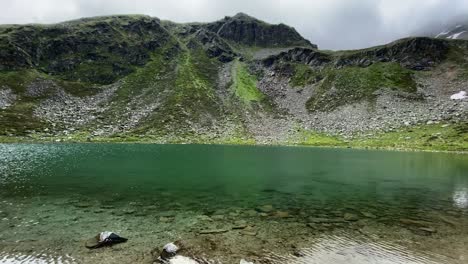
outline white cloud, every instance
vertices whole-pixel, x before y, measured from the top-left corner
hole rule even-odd
[[[0,24],[13,23],[50,23],[90,16],[117,14],[145,14],[178,22],[211,21],[240,12],[244,12],[269,22],[276,23],[282,22],[294,27],[304,36],[321,47],[329,49],[358,48],[385,43],[395,39],[407,36],[424,28],[438,27],[449,22],[453,19],[468,14],[468,0],[236,0],[128,0],[0,0]]]

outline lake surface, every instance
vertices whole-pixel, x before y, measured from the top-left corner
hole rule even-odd
[[[398,152],[288,147],[115,144],[2,144],[0,148],[0,263],[151,263],[164,244],[181,239],[186,247],[184,254],[218,263],[239,263],[240,259],[263,263],[468,263],[468,155],[437,153]],[[108,248],[89,250],[84,247],[84,241],[107,229],[128,238],[129,242]]]

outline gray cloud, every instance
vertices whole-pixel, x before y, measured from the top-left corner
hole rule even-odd
[[[232,15],[238,12],[244,12],[268,22],[275,23],[283,22],[294,27],[304,36],[324,49],[352,49],[387,43],[396,39],[433,30],[437,31],[463,16],[468,17],[468,0],[239,0],[235,1],[227,0],[73,0],[0,0],[0,24],[23,23],[53,23],[83,17],[116,14],[145,14],[178,22],[190,22],[197,21],[204,22],[217,20],[227,15]]]

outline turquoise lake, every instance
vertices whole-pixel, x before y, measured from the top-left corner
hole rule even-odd
[[[468,155],[440,153],[403,152],[317,148],[196,145],[106,144],[1,144],[0,149],[0,263],[151,263],[164,244],[179,240],[188,246],[185,254],[202,259],[208,263],[238,263],[242,259],[260,263],[468,263]],[[89,250],[84,247],[84,241],[102,231],[112,231],[128,238],[129,242],[106,248]]]

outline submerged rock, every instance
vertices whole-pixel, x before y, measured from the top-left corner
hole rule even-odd
[[[355,221],[359,220],[359,217],[355,214],[349,213],[345,213],[344,216],[344,220],[349,221]]]
[[[163,260],[167,260],[175,256],[179,250],[181,248],[175,244],[176,242],[173,243],[169,243],[164,246],[162,252],[161,250],[160,259]]]
[[[321,224],[328,223],[344,223],[345,221],[343,219],[339,218],[323,218],[311,217],[308,219],[310,223],[317,223]]]
[[[197,261],[185,256],[179,256],[181,255],[177,256],[176,256],[169,260],[162,263],[175,264],[200,264]]]
[[[244,220],[239,220],[235,222],[232,228],[233,229],[244,229],[248,227],[248,225],[246,221]]]
[[[421,227],[418,229],[424,232],[431,233],[429,234],[435,233],[437,232],[435,228],[427,227]]]
[[[229,231],[229,229],[211,229],[207,230],[202,230],[198,233],[203,234],[214,234],[225,233]]]
[[[276,211],[275,213],[275,217],[282,218],[286,218],[290,217],[289,213],[284,211]]]
[[[182,250],[186,249],[186,248],[181,241],[174,241],[176,242],[169,243],[164,246],[156,261],[156,262],[166,264],[198,264],[201,263],[192,258],[186,256],[178,255]]]
[[[273,211],[274,209],[275,208],[271,205],[266,205],[262,206],[256,209],[260,212],[265,213],[269,213]]]
[[[402,224],[409,225],[417,226],[426,227],[432,223],[430,222],[421,220],[405,219],[400,219],[400,221]]]
[[[257,234],[257,230],[252,226],[248,226],[240,232],[242,235],[251,236],[256,236]]]
[[[378,217],[377,216],[370,212],[361,212],[365,217],[374,219]]]
[[[257,216],[257,211],[253,210],[248,210],[244,212],[244,215],[251,217],[253,217]]]
[[[86,242],[85,245],[88,249],[94,249],[106,246],[111,246],[115,244],[122,243],[126,242],[128,239],[122,237],[112,232],[106,231],[99,233],[98,235],[91,239]]]

